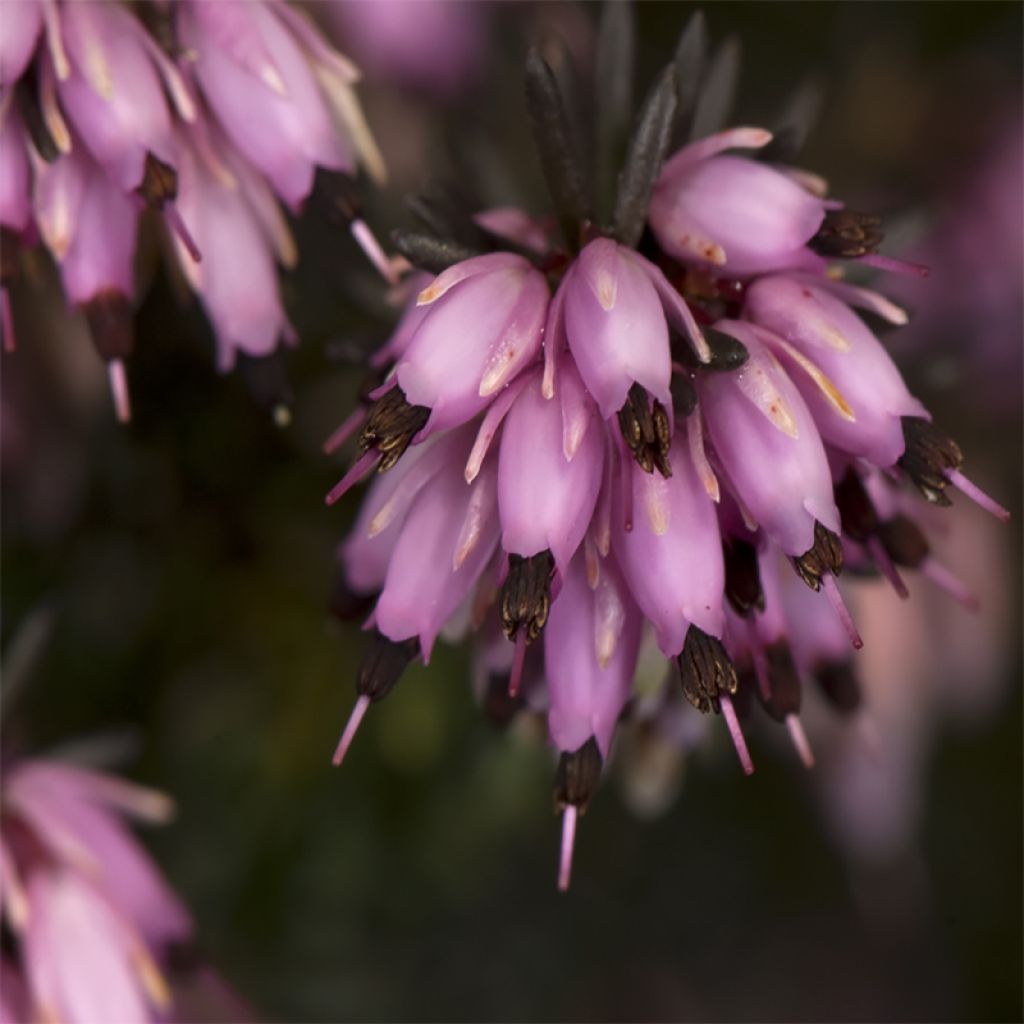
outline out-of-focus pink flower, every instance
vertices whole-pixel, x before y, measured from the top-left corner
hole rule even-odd
[[[0,115],[0,224],[16,232],[24,232],[31,223],[32,215],[30,168],[27,146],[27,138],[21,117],[11,103]]]
[[[734,128],[688,145],[665,164],[651,201],[649,222],[663,250],[674,258],[740,277],[785,269],[818,269],[823,262],[805,247],[821,227],[827,204],[787,173],[747,157],[721,155],[726,149],[763,147],[771,138],[771,134],[759,128]]]
[[[388,82],[397,82],[445,96],[455,95],[469,85],[480,69],[485,48],[487,5],[450,0],[331,0],[322,8],[335,29],[338,40],[372,76]]]
[[[167,798],[117,778],[54,761],[33,760],[17,763],[6,771],[3,786],[4,809],[0,831],[0,907],[19,945],[24,994],[17,984],[5,988],[4,999],[35,1019],[91,1024],[97,1020],[144,1021],[163,1019],[172,1000],[159,966],[169,944],[186,938],[192,927],[187,913],[122,820],[123,813],[147,821],[165,821],[171,808]]]
[[[356,68],[328,45],[304,15],[275,0],[211,3],[186,0],[177,6],[177,25],[182,43],[192,51],[194,72],[223,130],[243,154],[267,178],[284,201],[294,208],[310,193],[316,166],[353,172],[357,155],[377,179],[384,176],[383,164],[359,110],[352,86],[359,76]]]
[[[396,378],[410,404],[431,410],[427,431],[434,432],[462,424],[482,410],[539,352],[549,293],[544,277],[522,256],[498,253],[469,259],[443,272],[419,295],[418,304],[431,307],[415,331],[397,365]]]
[[[0,35],[0,86],[6,88],[14,83],[23,73],[31,59],[43,25],[43,9],[40,0],[21,0],[21,2],[4,4],[3,31]]]
[[[240,160],[231,159],[230,150],[219,149],[228,159],[218,157],[218,137],[197,132],[192,139],[197,144],[180,146],[178,207],[188,223],[195,225],[194,235],[204,259],[197,263],[181,243],[176,241],[181,268],[204,304],[217,338],[218,364],[223,371],[233,368],[238,350],[257,357],[271,354],[282,340],[295,342],[295,334],[281,304],[276,262],[291,266],[297,257],[289,229],[266,183]]]

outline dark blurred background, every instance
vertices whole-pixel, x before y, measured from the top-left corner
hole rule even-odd
[[[846,805],[843,787],[860,786],[857,763],[823,748],[821,771],[808,773],[764,731],[752,735],[758,774],[745,780],[717,737],[687,758],[682,793],[653,820],[638,819],[619,763],[581,825],[572,891],[554,892],[557,822],[551,812],[552,756],[528,729],[495,730],[475,708],[465,653],[445,645],[369,715],[343,770],[328,762],[350,704],[363,635],[326,614],[336,547],[352,520],[359,494],[328,511],[322,499],[351,454],[323,457],[319,445],[351,408],[360,377],[350,349],[386,338],[384,290],[314,196],[297,225],[302,261],[285,283],[286,302],[303,342],[285,357],[292,422],[279,427],[269,409],[286,398],[280,367],[257,366],[219,378],[204,316],[159,269],[138,310],[138,348],[129,368],[136,418],[126,430],[113,423],[100,366],[77,319],[61,311],[46,263],[13,293],[20,349],[3,359],[3,642],[42,609],[52,624],[30,680],[4,715],[8,751],[37,751],[83,735],[139,751],[123,769],[176,797],[178,820],[145,838],[197,918],[198,956],[219,971],[257,1018],[272,1020],[1020,1020],[1022,871],[1021,648],[1021,5],[1007,3],[795,4],[706,4],[713,36],[742,35],[744,61],[735,121],[769,123],[806,75],[821,83],[825,105],[799,163],[824,175],[851,206],[889,213],[899,247],[934,266],[928,283],[882,282],[915,310],[912,325],[888,338],[912,385],[966,451],[968,472],[1014,512],[1006,528],[959,500],[947,555],[985,601],[975,617],[913,578],[911,606],[871,615],[874,591],[859,595],[867,668],[893,680],[878,696],[880,728],[892,750],[865,798]],[[394,175],[389,193],[367,197],[367,218],[383,234],[406,222],[400,194],[456,167],[467,151],[495,174],[473,183],[484,201],[544,206],[527,148],[519,69],[528,42],[560,32],[588,71],[597,6],[477,4],[485,48],[468,87],[446,100],[368,76],[366,109]],[[640,93],[667,59],[691,5],[637,4]]]

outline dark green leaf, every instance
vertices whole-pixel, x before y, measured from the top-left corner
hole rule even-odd
[[[638,117],[618,186],[613,222],[613,236],[626,246],[635,246],[642,233],[651,194],[668,148],[677,110],[677,72],[674,64],[668,64],[652,88]]]
[[[694,114],[690,135],[691,139],[699,139],[719,131],[727,125],[734,103],[740,68],[741,46],[737,37],[729,37],[718,47],[701,87]]]
[[[627,0],[608,0],[603,6],[598,35],[595,63],[596,156],[603,213],[609,209],[616,167],[624,145],[631,115],[635,56],[635,31],[632,4]]]
[[[465,245],[452,239],[445,239],[418,233],[402,231],[395,231],[392,236],[397,249],[417,268],[434,273],[439,273],[454,264],[482,254],[481,250]]]

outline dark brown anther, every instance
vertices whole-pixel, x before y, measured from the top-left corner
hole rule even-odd
[[[670,385],[670,389],[674,414],[679,421],[689,416],[697,406],[697,395],[696,390],[689,376],[682,373],[674,373]]]
[[[500,728],[506,727],[525,706],[525,699],[521,690],[513,696],[509,692],[510,677],[508,673],[490,673],[486,681],[482,704],[482,710],[486,718],[494,725]]]
[[[814,542],[811,548],[801,556],[792,559],[793,564],[803,581],[816,592],[820,589],[823,575],[828,572],[838,575],[843,565],[843,555],[840,537],[816,520],[814,531]]]
[[[834,487],[834,496],[840,514],[842,530],[858,543],[864,543],[877,530],[879,522],[876,511],[859,475],[853,468],[849,467],[845,475]]]
[[[918,568],[929,555],[929,544],[923,532],[912,520],[905,516],[898,515],[880,525],[878,529],[878,537],[888,555],[896,565],[911,568]]]
[[[874,253],[884,237],[881,227],[881,219],[877,216],[845,209],[828,211],[818,232],[808,243],[809,248],[827,258],[855,258]]]
[[[359,435],[359,447],[362,452],[375,447],[381,456],[377,469],[382,473],[393,467],[404,453],[415,436],[425,425],[430,415],[430,409],[409,404],[401,388],[396,385],[375,402]]]
[[[549,549],[525,558],[514,554],[509,556],[509,570],[500,592],[500,607],[503,631],[510,640],[514,639],[520,627],[526,628],[526,641],[532,643],[540,634],[546,624],[550,608],[551,579],[554,571],[554,559]]]
[[[753,545],[741,539],[728,539],[723,542],[725,569],[725,593],[734,610],[741,616],[745,616],[755,607],[764,610],[764,597],[760,579],[757,552]]]
[[[720,699],[723,695],[736,693],[738,683],[736,671],[720,640],[705,633],[695,625],[691,624],[687,632],[683,650],[677,658],[684,696],[701,712],[720,711]]]
[[[595,738],[592,737],[576,751],[562,753],[557,767],[554,794],[556,811],[561,812],[568,806],[574,806],[583,813],[595,793],[600,780],[603,763],[603,759]]]
[[[783,638],[764,648],[769,686],[769,693],[766,699],[758,688],[760,701],[767,713],[778,722],[784,722],[788,716],[798,714],[801,706],[801,689],[799,675],[788,642]]]
[[[418,637],[398,642],[392,641],[378,631],[374,631],[371,638],[370,647],[364,656],[359,668],[356,680],[356,690],[358,695],[368,697],[371,702],[379,701],[391,691],[406,668],[420,654],[420,645]]]
[[[958,445],[928,421],[918,417],[903,417],[901,422],[905,441],[905,450],[898,463],[928,501],[939,506],[949,506],[951,502],[944,492],[948,484],[947,471],[959,469],[964,457]]]
[[[134,349],[134,324],[131,306],[126,296],[114,290],[107,290],[98,294],[82,306],[88,324],[92,341],[97,351],[106,362],[127,358]]]
[[[705,327],[702,331],[711,353],[710,362],[701,365],[704,370],[730,372],[737,369],[749,359],[749,353],[746,347],[741,341],[722,331]]]
[[[841,713],[850,714],[856,711],[862,704],[862,692],[851,662],[831,662],[820,666],[815,673],[815,678],[828,702]]]
[[[617,412],[621,433],[636,461],[644,472],[651,473],[656,467],[663,477],[668,478],[672,475],[668,458],[671,442],[669,419],[666,411],[660,402],[651,399],[646,390],[637,383],[631,387],[626,404]]]
[[[161,209],[165,203],[176,199],[178,190],[178,178],[175,169],[162,161],[150,152],[147,152],[145,161],[143,179],[137,190],[148,205]]]

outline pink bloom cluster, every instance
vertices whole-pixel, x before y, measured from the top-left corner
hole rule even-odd
[[[561,886],[567,885],[577,815],[590,800],[619,723],[628,715],[643,637],[649,633],[681,679],[683,694],[697,710],[722,713],[746,773],[754,770],[740,724],[754,698],[788,730],[806,763],[813,758],[799,719],[802,677],[816,676],[835,705],[851,711],[859,699],[848,656],[861,642],[834,580],[845,563],[886,574],[903,592],[898,566],[920,568],[956,592],[960,587],[929,555],[926,539],[911,519],[907,480],[938,505],[951,483],[1002,516],[1004,512],[961,475],[959,448],[935,428],[859,310],[897,326],[907,315],[878,292],[848,283],[829,262],[843,258],[895,269],[900,265],[877,254],[878,221],[825,198],[820,178],[758,160],[750,153],[772,140],[762,129],[737,128],[691,143],[665,163],[652,193],[643,253],[589,228],[576,255],[537,242],[538,227],[511,210],[478,217],[508,248],[456,262],[423,287],[382,354],[390,373],[346,428],[358,431],[362,455],[327,500],[333,501],[376,466],[380,472],[341,551],[346,588],[371,600],[372,646],[357,679],[358,702],[335,755],[340,762],[368,705],[386,695],[412,658],[429,659],[438,634],[478,630],[481,675],[499,682],[516,706],[545,714],[552,743],[560,754],[555,798],[564,811]]]
[[[122,814],[153,822],[166,820],[171,808],[167,797],[113,777],[54,760],[23,761],[5,769],[0,814],[0,912],[16,943],[0,956],[0,1020],[11,1023],[32,1020],[90,1024],[100,1021],[146,1022],[166,1019],[172,998],[159,966],[170,944],[186,939],[192,929],[188,914],[122,820]]]
[[[216,332],[220,368],[231,368],[238,351],[261,357],[295,336],[281,303],[276,267],[293,265],[297,255],[279,201],[295,211],[310,192],[316,167],[353,173],[357,158],[379,179],[385,171],[353,94],[358,70],[328,44],[304,15],[281,0],[204,2],[189,0],[145,10],[107,0],[23,0],[5,5],[0,47],[0,216],[6,250],[41,239],[59,265],[66,299],[87,313],[96,346],[109,365],[118,414],[127,419],[129,409],[123,361],[132,348],[131,307],[134,296],[134,262],[141,214],[147,207],[161,209],[172,230],[182,270],[201,299]],[[14,345],[6,287],[3,294],[5,340]],[[158,21],[151,29],[140,18],[145,12]]]

